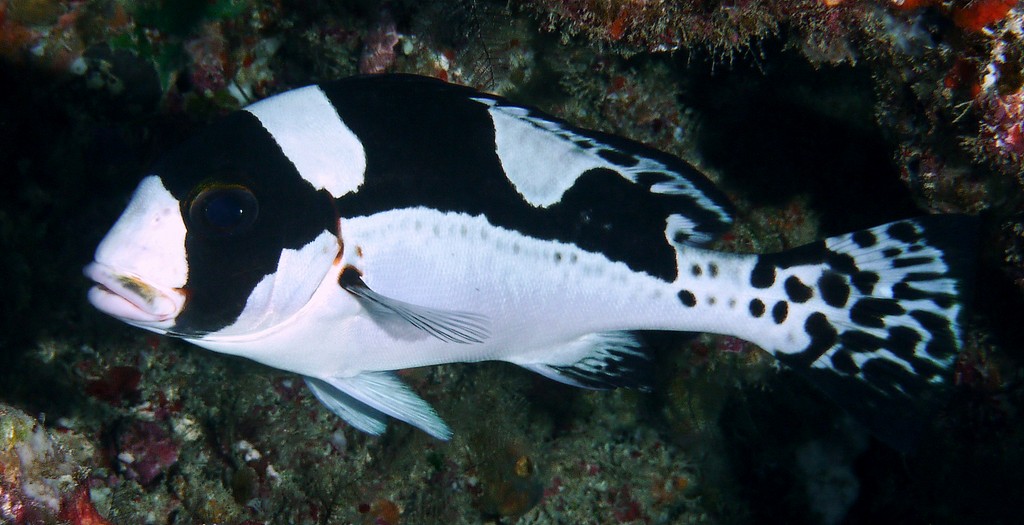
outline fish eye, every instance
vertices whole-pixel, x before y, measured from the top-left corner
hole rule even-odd
[[[197,228],[204,233],[219,237],[228,237],[245,233],[254,223],[259,213],[259,204],[254,194],[247,187],[236,185],[214,184],[201,190],[192,200],[189,209],[189,215],[190,225]]]

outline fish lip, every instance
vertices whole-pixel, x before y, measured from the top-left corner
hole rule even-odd
[[[143,278],[129,272],[121,271],[100,262],[93,262],[84,268],[83,273],[96,284],[89,289],[87,297],[91,304],[101,311],[116,318],[133,323],[162,323],[174,319],[180,312],[184,305],[185,297],[181,291],[162,287],[149,283]]]

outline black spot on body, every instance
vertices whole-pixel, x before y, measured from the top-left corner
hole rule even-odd
[[[759,299],[754,299],[750,301],[750,302],[748,307],[751,315],[755,317],[755,318],[759,318],[764,315],[765,311],[765,304]]]
[[[813,290],[804,284],[800,279],[795,276],[789,276],[784,283],[784,287],[788,297],[793,301],[797,303],[804,303],[811,299],[813,295]]]
[[[938,293],[919,290],[910,286],[907,282],[901,282],[896,284],[892,287],[893,295],[895,299],[910,301],[917,300],[930,300],[940,308],[947,309],[953,306],[956,301],[955,297],[946,293]]]
[[[805,330],[812,340],[809,347],[816,347],[821,349],[822,353],[835,344],[837,336],[837,331],[824,314],[820,312],[815,312],[809,315],[805,323]]]
[[[903,257],[901,258],[896,258],[891,260],[891,264],[893,268],[903,268],[921,265],[931,264],[935,260],[930,257]]]
[[[688,307],[692,307],[696,305],[696,299],[695,295],[691,292],[687,290],[681,290],[678,294],[679,299],[684,305]]]
[[[694,277],[698,277],[702,275],[702,270],[700,266],[701,265],[695,264],[691,266],[691,273]]]
[[[829,251],[826,258],[826,263],[835,271],[848,275],[853,274],[859,271],[854,258],[849,254],[831,251]]]
[[[870,271],[859,271],[850,278],[852,283],[862,295],[873,295],[874,287],[878,282],[880,278],[878,274]]]
[[[719,269],[716,263],[710,263],[709,266],[709,272],[712,278],[713,277],[717,277],[719,272]]]
[[[772,315],[773,319],[776,324],[782,324],[786,320],[788,313],[788,303],[784,301],[779,301],[773,306],[772,311]]]
[[[862,326],[876,328],[881,328],[885,326],[884,317],[903,315],[906,311],[897,300],[892,299],[868,297],[857,300],[850,309],[849,313],[851,321]]]
[[[877,241],[876,236],[871,231],[863,230],[852,234],[851,238],[859,247],[866,248],[874,246]]]
[[[956,354],[958,345],[956,336],[949,321],[945,318],[935,313],[921,310],[913,310],[909,315],[919,323],[930,335],[931,339],[925,346],[925,352],[937,359],[944,359]]]
[[[836,370],[845,374],[854,375],[858,373],[860,369],[856,364],[849,351],[840,350],[833,353],[830,358],[832,367]]]
[[[891,224],[886,230],[886,233],[892,238],[905,243],[910,244],[920,239],[920,235],[917,231],[915,226],[910,222],[906,221],[902,221]]]
[[[808,367],[818,359],[838,342],[838,332],[823,313],[815,312],[808,316],[803,328],[810,338],[810,343],[800,352],[789,354],[780,353],[776,354],[777,358],[786,364],[799,369]]]
[[[776,276],[776,269],[774,265],[769,262],[767,258],[760,256],[751,273],[750,281],[752,286],[759,289],[763,289],[768,288],[774,284]]]
[[[905,360],[911,360],[915,353],[916,346],[921,342],[922,338],[920,333],[913,329],[905,326],[894,326],[888,330],[889,337],[887,346],[893,354]]]
[[[893,296],[895,299],[911,301],[916,300],[928,299],[933,294],[912,287],[906,282],[899,282],[892,286]]]
[[[903,282],[926,281],[931,281],[947,277],[946,275],[938,272],[909,272],[903,276]]]
[[[949,323],[947,319],[933,312],[921,310],[913,310],[909,315],[914,319],[926,330],[931,333],[940,332],[949,329]]]
[[[944,360],[951,358],[956,355],[959,347],[956,337],[950,329],[942,332],[932,334],[932,340],[927,342],[924,347],[924,352],[936,359]]]
[[[819,279],[817,283],[818,288],[821,295],[826,304],[835,308],[844,308],[852,290],[845,277],[837,273],[830,271],[825,271]]]

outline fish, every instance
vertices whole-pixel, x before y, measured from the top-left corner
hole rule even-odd
[[[453,431],[431,406],[402,381],[395,371],[454,362],[505,361],[571,386],[598,389],[645,386],[644,370],[652,355],[642,334],[661,331],[702,332],[734,336],[759,346],[900,446],[922,417],[919,408],[947,391],[961,343],[977,219],[964,215],[933,215],[901,220],[776,253],[727,253],[708,247],[732,227],[734,211],[726,195],[691,163],[630,139],[578,127],[537,109],[467,87],[411,74],[356,76],[286,91],[227,115],[163,155],[146,174],[83,273],[93,282],[87,298],[97,309],[133,326],[300,375],[317,400],[356,429],[380,435],[393,417],[444,441]]]

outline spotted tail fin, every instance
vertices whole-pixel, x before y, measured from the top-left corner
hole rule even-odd
[[[756,342],[821,389],[865,423],[881,438],[897,448],[908,449],[931,412],[928,407],[943,402],[961,343],[964,297],[976,244],[976,220],[968,216],[946,215],[900,221],[832,238],[785,252],[760,256],[751,272],[751,284],[771,295],[781,296],[789,317],[780,330]]]

